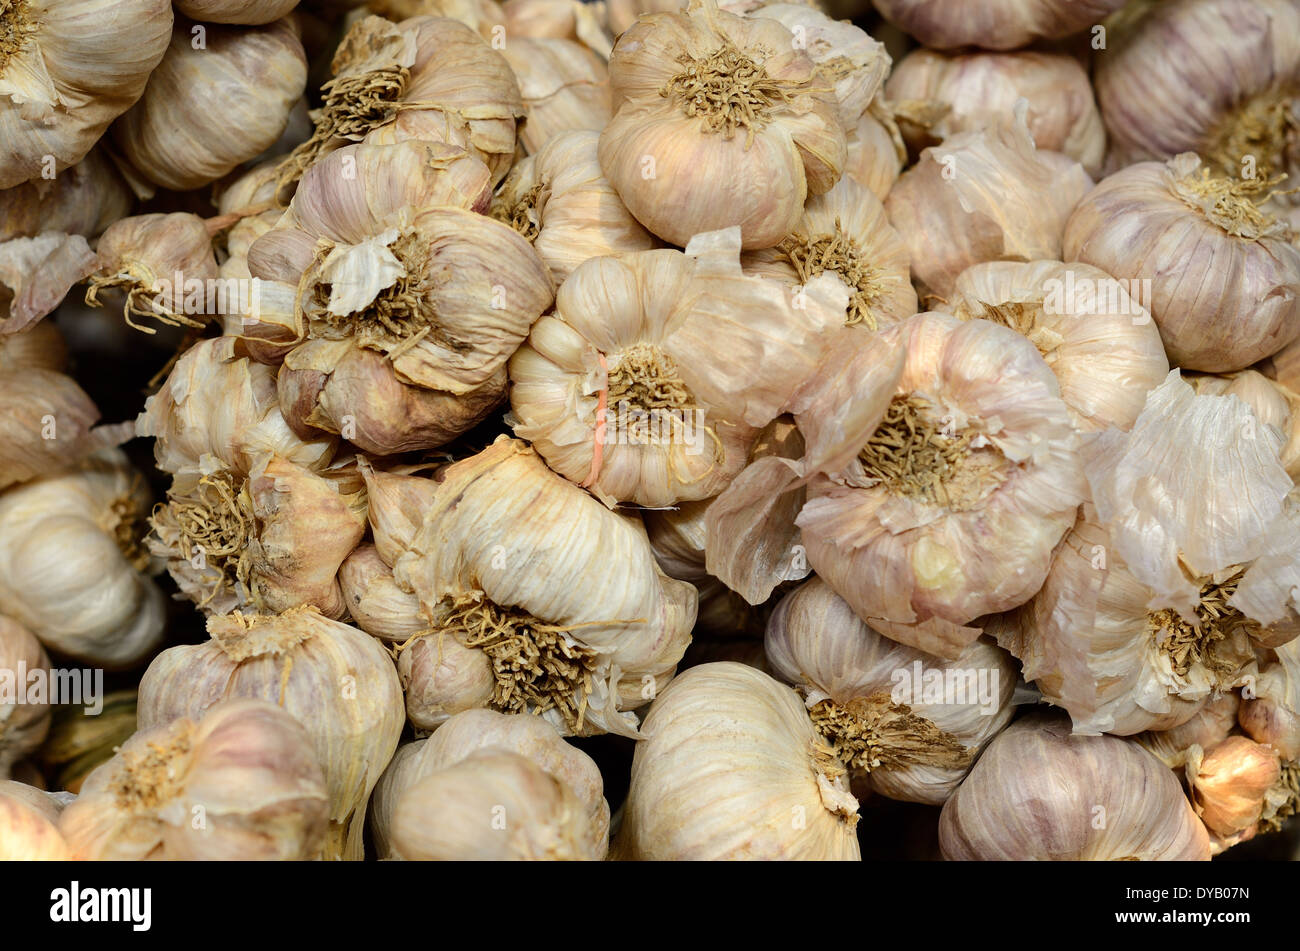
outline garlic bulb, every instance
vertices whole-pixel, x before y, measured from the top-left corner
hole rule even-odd
[[[404,720],[400,685],[390,657],[375,639],[347,625],[327,619],[311,609],[296,609],[277,615],[259,616],[236,614],[208,618],[209,640],[202,644],[173,647],[156,657],[140,682],[139,719],[141,730],[150,730],[183,717],[194,719],[225,698],[248,697],[274,702],[305,726],[324,774],[329,800],[329,825],[323,856],[333,859],[361,860],[364,818],[370,794],[396,748]]]
[[[1093,26],[1122,6],[1126,0],[877,0],[876,7],[885,18],[909,33],[925,46],[940,49],[974,46],[996,50],[1008,50],[1027,45],[1036,40],[1061,38]]]
[[[0,861],[69,861],[73,856],[58,827],[59,813],[57,808],[43,792],[21,783],[0,779],[0,856]]]
[[[1013,113],[1018,99],[1025,98],[1028,104],[1026,121],[1037,148],[1061,153],[1080,163],[1091,176],[1099,173],[1106,148],[1106,135],[1085,68],[1072,56],[1062,53],[1027,51],[1004,53],[971,52],[951,55],[920,47],[907,55],[892,71],[885,88],[890,100],[905,119],[900,129],[915,152],[957,133],[980,128]]]
[[[1183,154],[1166,163],[1147,162],[1127,167],[1105,179],[1078,203],[1064,234],[1064,260],[1089,263],[1124,281],[1156,276],[1148,305],[1173,364],[1190,369],[1222,373],[1241,369],[1280,350],[1300,334],[1300,296],[1293,291],[1300,282],[1300,249],[1289,243],[1288,228],[1259,206],[1273,182],[1265,179],[1239,180],[1213,176],[1194,154]]]
[[[96,268],[89,281],[85,299],[88,305],[101,306],[100,296],[107,291],[112,299],[122,299],[123,316],[129,325],[152,335],[156,329],[136,323],[134,317],[150,318],[168,326],[202,327],[208,317],[218,312],[215,302],[217,266],[211,243],[211,235],[203,219],[188,213],[154,213],[122,219],[108,228],[98,242]]]
[[[581,130],[601,131],[611,117],[608,72],[604,58],[583,45],[570,39],[513,37],[500,49],[517,79],[527,115],[519,130],[519,139],[527,152],[536,153],[559,133]]]
[[[322,87],[324,105],[311,116],[317,126],[311,138],[295,149],[282,165],[281,184],[293,182],[324,155],[350,142],[368,141],[385,145],[411,139],[444,142],[469,149],[489,167],[494,185],[506,175],[515,153],[517,120],[525,114],[513,70],[500,53],[464,24],[442,17],[417,16],[397,24],[370,15],[354,24],[341,43],[332,61],[333,78]]]
[[[905,171],[891,190],[885,204],[890,220],[909,248],[914,278],[922,290],[946,299],[958,275],[973,264],[997,260],[1029,261],[1061,258],[1061,240],[1069,215],[1092,184],[1080,165],[1057,154],[1036,150],[1021,110],[1014,121],[957,134],[923,152],[917,165]]]
[[[92,272],[95,266],[95,256],[82,236],[54,232],[43,232],[33,237],[22,237],[0,242],[0,335],[16,333],[30,327],[57,308],[71,287]]]
[[[0,489],[69,468],[99,449],[114,446],[129,437],[129,424],[95,426],[100,414],[89,397],[72,378],[54,370],[26,367],[0,372]]]
[[[815,729],[797,693],[754,668],[725,661],[694,667],[679,676],[652,704],[634,755],[630,789],[616,849],[638,860],[804,859],[817,860],[857,860],[860,856],[855,830],[858,804],[848,789],[847,769]]]
[[[841,400],[886,405],[873,432],[841,469],[811,478],[807,502],[797,518],[810,565],[862,620],[891,639],[954,660],[980,632],[971,622],[983,615],[1008,610],[1028,600],[1039,589],[1050,567],[1052,550],[1071,524],[1085,488],[1075,449],[1077,441],[1055,377],[1036,349],[1026,338],[986,320],[963,322],[944,314],[920,314],[877,335],[882,352],[902,350],[902,374],[896,381],[850,376],[829,387]]]
[[[288,19],[253,28],[206,24],[200,27],[183,18],[177,22],[166,55],[154,71],[141,99],[115,123],[113,138],[133,167],[152,183],[176,191],[195,189],[219,178],[273,145],[287,124],[291,108],[302,97],[307,77],[307,62],[295,25]],[[221,124],[210,121],[214,113],[224,116]],[[193,32],[202,30],[202,42]]]
[[[590,858],[603,859],[608,847],[610,809],[604,797],[602,774],[588,755],[565,742],[549,724],[537,717],[507,715],[487,710],[476,710],[459,713],[444,722],[430,738],[405,745],[398,750],[375,791],[371,809],[371,829],[381,858],[391,857],[394,849],[394,811],[409,791],[431,776],[439,775],[481,752],[508,753],[520,757],[552,778],[573,797],[570,810],[583,833],[575,850]],[[509,808],[503,818],[520,832],[519,823],[511,818]],[[477,804],[498,804],[498,800],[482,797]],[[524,822],[522,831],[527,832],[533,824]],[[448,857],[466,858],[470,855],[456,855]]]
[[[234,699],[212,705],[197,719],[181,718],[141,731],[124,744],[113,759],[97,768],[83,783],[80,795],[62,814],[59,826],[76,858],[84,860],[302,860],[316,857],[325,839],[329,806],[325,781],[306,730],[288,713],[264,700]]]
[[[441,632],[419,636],[402,646],[398,661],[398,670],[406,700],[407,717],[416,729],[433,731],[453,715],[464,711],[486,708],[492,701],[497,683],[492,661],[484,651],[463,646],[454,636]]]
[[[617,733],[635,737],[637,719],[633,713],[667,683],[689,640],[696,609],[695,588],[665,576],[655,562],[639,517],[616,514],[548,469],[535,452],[522,443],[502,436],[487,449],[444,470],[430,486],[412,521],[390,511],[404,500],[384,483],[410,478],[366,470],[371,522],[379,552],[392,565],[398,585],[417,594],[432,633],[444,632],[491,659],[495,682],[490,706],[509,713],[538,713],[565,734]],[[389,534],[385,525],[406,523],[405,538]]]
[[[34,237],[44,231],[78,234],[90,238],[98,236],[112,223],[128,214],[133,200],[130,191],[110,160],[97,148],[90,151],[82,161],[66,169],[52,180],[41,178],[0,191],[0,241],[18,237]]]
[[[610,31],[616,38],[634,25],[639,17],[645,14],[664,13],[677,13],[683,6],[682,0],[606,0],[606,17]]]
[[[544,264],[526,240],[506,225],[481,214],[491,196],[488,168],[463,150],[440,144],[405,142],[390,146],[354,145],[333,152],[306,173],[285,216],[248,249],[249,271],[263,286],[261,313],[245,322],[245,334],[277,344],[285,363],[280,375],[280,403],[297,431],[339,433],[364,450],[380,454],[435,447],[480,421],[493,407],[504,389],[504,364],[552,299],[553,288]],[[279,360],[271,350],[253,352],[260,359]]]
[[[63,371],[67,364],[67,348],[62,335],[53,321],[37,323],[20,332],[9,334],[0,334],[0,373],[29,369]]]
[[[208,23],[259,25],[278,20],[292,11],[298,5],[298,0],[176,0],[175,5],[179,12],[192,19]]]
[[[1244,697],[1238,711],[1238,720],[1243,730],[1258,743],[1270,745],[1287,761],[1300,760],[1300,642],[1294,641],[1274,649],[1272,661],[1263,664],[1256,681],[1243,690]]]
[[[82,160],[113,119],[139,99],[149,76],[164,55],[171,32],[173,17],[169,0],[17,0],[0,9],[0,32],[6,39],[0,51],[0,91],[5,98],[0,121],[0,190],[58,172]]]
[[[620,500],[656,507],[716,495],[742,467],[758,431],[774,419],[799,387],[817,371],[821,354],[831,345],[845,314],[843,282],[830,276],[812,277],[807,293],[795,297],[777,283],[742,273],[739,228],[694,238],[686,252],[659,250],[591,259],[579,266],[558,290],[555,313],[536,322],[527,342],[510,360],[511,402],[517,436],[530,440],[552,468],[612,506]],[[730,355],[725,366],[716,360],[718,352]]]
[[[473,29],[486,39],[492,38],[494,28],[502,26],[506,23],[506,15],[500,3],[495,0],[367,0],[364,8],[366,12],[399,22],[418,16],[434,16],[454,19]]]
[[[612,40],[606,28],[605,3],[601,0],[589,3],[584,0],[506,0],[502,5],[506,35],[514,37],[556,38],[579,41],[599,55],[604,60],[608,60],[612,46]],[[433,0],[440,4],[446,0]]]
[[[0,612],[32,631],[44,645],[87,664],[112,669],[130,668],[152,654],[162,640],[165,607],[162,593],[142,572],[150,568],[148,555],[141,544],[142,526],[150,502],[147,487],[120,450],[104,448],[67,473],[43,476],[0,493]]]
[[[906,146],[890,108],[878,94],[867,109],[853,124],[847,127],[847,156],[844,174],[870,190],[882,203],[907,164],[908,156]]]
[[[600,136],[600,164],[626,206],[652,233],[683,248],[694,234],[740,225],[744,249],[772,247],[793,230],[808,196],[825,193],[842,174],[846,159],[846,138],[835,93],[809,54],[797,47],[794,35],[777,21],[763,17],[743,18],[717,10],[714,0],[695,0],[685,12],[646,15],[622,34],[611,53],[609,72],[615,115]]]
[[[517,163],[493,200],[492,213],[531,241],[558,287],[582,262],[594,257],[653,249],[659,243],[627,210],[602,172],[597,157],[598,132],[572,131],[555,135],[541,150]]]
[[[383,560],[376,546],[368,543],[357,546],[339,567],[338,580],[349,613],[354,623],[364,631],[382,640],[402,643],[428,630],[428,623],[421,613],[418,597],[398,586],[393,576],[393,571]]]
[[[1187,379],[1198,394],[1237,396],[1251,408],[1260,422],[1277,428],[1286,440],[1281,455],[1281,461],[1293,479],[1300,476],[1300,395],[1283,385],[1253,370],[1245,370],[1224,376],[1192,375]]]
[[[820,579],[815,578],[781,599],[768,624],[764,646],[775,676],[797,687],[817,730],[856,779],[862,776],[873,790],[893,798],[939,805],[957,787],[983,748],[1012,718],[1011,698],[1018,673],[1008,654],[983,641],[972,642],[954,661],[941,661],[879,635],[855,616],[851,608]]]
[[[917,313],[917,295],[911,283],[909,252],[902,238],[890,225],[883,206],[868,189],[845,175],[829,192],[810,200],[793,231],[774,248],[748,252],[741,260],[747,272],[801,286],[821,273],[831,273],[842,281],[850,295],[845,322],[874,330],[900,321]]]
[[[1280,780],[1281,768],[1277,752],[1270,747],[1258,744],[1242,736],[1230,736],[1206,751],[1194,746],[1189,754],[1185,772],[1193,805],[1209,830],[1220,838],[1229,838],[1249,829],[1258,822],[1264,809],[1265,794]]]
[[[1165,160],[1186,152],[1198,152],[1215,175],[1266,179],[1297,168],[1292,143],[1297,78],[1300,73],[1300,10],[1288,0],[1190,0],[1152,5],[1146,15],[1120,34],[1118,43],[1097,58],[1096,95],[1112,141],[1113,168],[1153,159]]]
[[[51,720],[50,695],[33,695],[27,691],[29,671],[48,676],[51,662],[38,640],[23,625],[0,615],[0,780],[8,776],[14,763],[40,747],[48,732]]]
[[[1041,715],[1020,719],[992,741],[967,778],[943,807],[939,827],[941,848],[947,860],[1209,860],[1210,839],[1171,771],[1137,744],[1114,737],[1071,736],[1069,724],[1061,718]]]
[[[1239,694],[1225,691],[1205,704],[1186,722],[1167,730],[1155,730],[1137,734],[1133,739],[1171,768],[1182,768],[1187,761],[1189,751],[1194,747],[1208,750],[1228,738],[1236,726],[1240,702]]]
[[[1087,265],[1038,260],[1031,263],[993,262],[971,266],[957,278],[950,299],[938,309],[965,319],[983,319],[1012,328],[1032,341],[1053,371],[1076,429],[1086,432],[1108,427],[1129,428],[1141,413],[1147,393],[1163,382],[1170,371],[1158,330],[1142,302],[1142,284],[1118,281],[1099,269]]]

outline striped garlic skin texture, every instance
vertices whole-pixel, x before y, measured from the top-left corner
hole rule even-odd
[[[1248,830],[1258,822],[1265,807],[1266,794],[1280,779],[1279,753],[1270,746],[1258,744],[1243,736],[1230,736],[1207,750],[1196,747],[1189,751],[1185,772],[1193,807],[1211,833],[1222,838],[1228,838]]]
[[[1229,691],[1222,693],[1205,704],[1186,722],[1166,730],[1155,730],[1137,734],[1133,739],[1171,768],[1181,768],[1186,762],[1189,751],[1193,746],[1208,750],[1228,738],[1236,726],[1241,700],[1238,693]]]
[[[1114,737],[1071,735],[1068,721],[1053,715],[1030,715],[1011,725],[990,744],[971,772],[944,806],[939,825],[941,851],[947,860],[1073,861],[1078,860],[1209,860],[1210,836],[1193,810],[1173,772],[1135,743]]]
[[[941,141],[949,136],[995,122],[1012,111],[1021,96],[1028,100],[1027,125],[1037,147],[1063,154],[1080,163],[1090,176],[1099,173],[1106,148],[1105,132],[1086,71],[1075,58],[1067,54],[1032,51],[999,53],[979,52],[949,54],[918,47],[901,60],[891,72],[885,90],[889,100],[901,109],[904,103],[939,104],[950,108],[936,123],[923,130],[909,123],[903,131],[911,146],[918,150],[934,139]]]
[[[0,335],[0,373],[30,368],[41,370],[63,371],[67,365],[67,347],[61,333],[53,321],[42,321],[20,332]]]
[[[400,644],[428,629],[428,622],[421,612],[419,600],[414,594],[401,588],[394,579],[392,569],[384,562],[375,544],[358,545],[340,565],[338,580],[349,615],[356,626],[381,640]]]
[[[496,681],[491,661],[483,651],[465,647],[451,634],[441,632],[417,637],[403,648],[398,659],[398,672],[406,699],[407,716],[413,726],[420,730],[434,730],[453,715],[464,711],[485,708],[491,702]]]
[[[394,858],[421,861],[494,861],[509,860],[542,861],[600,860],[604,853],[593,848],[589,821],[573,793],[564,783],[521,755],[489,747],[417,782],[400,796],[395,805],[391,832]]]
[[[876,7],[885,18],[916,38],[924,46],[940,49],[974,46],[994,50],[1008,50],[1027,45],[1035,40],[1060,38],[1085,30],[1123,6],[1124,0],[974,0],[878,0]]]
[[[1270,745],[1279,752],[1283,760],[1291,761],[1300,760],[1300,639],[1276,648],[1271,652],[1271,660],[1262,663],[1260,673],[1252,688],[1255,697],[1243,699],[1238,712],[1238,720],[1244,732],[1257,742]]]
[[[621,856],[643,860],[856,860],[861,857],[855,831],[858,804],[849,791],[846,772],[816,732],[797,693],[758,670],[732,661],[700,665],[681,674],[653,702],[634,755],[631,784],[616,848]]]
[[[604,2],[587,3],[580,0],[505,0],[501,7],[503,19],[495,21],[505,26],[507,37],[557,38],[580,41],[607,61],[612,45],[612,38],[605,29],[606,10]],[[442,5],[447,0],[431,0],[436,5]],[[492,37],[489,29],[484,35],[489,41]],[[489,0],[479,0],[486,6]]]
[[[855,122],[847,127],[847,157],[844,174],[870,190],[881,202],[885,200],[907,163],[907,149],[890,108],[882,102],[881,95],[876,95],[868,109]]]
[[[298,0],[176,0],[175,6],[179,12],[192,19],[207,23],[259,25],[273,22],[290,13],[298,5]]]
[[[64,170],[52,181],[42,179],[0,190],[0,241],[18,237],[33,237],[42,232],[50,231],[96,237],[114,222],[128,214],[135,198],[103,149],[91,150],[80,162]]]
[[[603,779],[595,763],[586,754],[564,741],[557,731],[544,720],[531,716],[508,715],[480,709],[457,713],[442,724],[431,737],[401,746],[375,790],[370,812],[371,830],[380,858],[391,857],[394,812],[402,797],[423,780],[456,766],[477,753],[488,750],[518,755],[554,778],[575,797],[586,837],[581,852],[602,859],[608,848],[610,810],[603,791]]]
[[[1075,429],[1088,433],[1112,426],[1128,430],[1140,415],[1147,393],[1164,381],[1170,369],[1158,331],[1147,309],[1108,273],[1087,265],[1049,261],[1007,262],[980,263],[963,272],[955,281],[953,297],[937,308],[965,319],[986,319],[1009,325],[1034,343],[1055,375]],[[1080,291],[1069,300],[1068,287],[1096,289],[1090,300]],[[1058,293],[1064,306],[1056,302]]]
[[[33,366],[0,368],[0,490],[70,468],[101,446],[111,444],[121,427],[94,428],[100,417],[98,408],[73,378],[57,370]],[[28,331],[18,335],[0,336],[0,340],[7,341],[27,336]],[[42,358],[14,354],[14,358],[34,361]],[[31,330],[37,330],[46,324],[37,324]]]
[[[15,763],[40,747],[48,732],[52,718],[48,694],[43,702],[34,702],[29,696],[20,704],[15,696],[0,704],[0,780],[6,779]],[[14,691],[25,689],[18,672],[21,663],[27,672],[42,671],[48,676],[50,661],[39,641],[22,625],[7,617],[0,616],[0,675],[10,679]]]
[[[114,670],[131,668],[148,657],[161,644],[166,610],[162,593],[145,572],[152,570],[138,544],[150,502],[146,485],[119,449],[103,449],[84,461],[76,470],[35,479],[0,495],[0,611],[31,630],[45,646],[90,665]]]
[[[94,270],[96,257],[83,237],[55,231],[45,231],[33,237],[18,237],[0,243],[0,293],[5,298],[0,303],[0,334],[12,334],[28,328],[56,309],[74,284],[82,280]]]
[[[1019,107],[1013,121],[1008,116],[998,124],[952,135],[941,144],[925,150],[916,164],[903,173],[891,190],[885,204],[890,220],[909,248],[913,276],[924,296],[949,297],[957,277],[971,265],[993,260],[1060,260],[1066,221],[1093,183],[1078,163],[1058,153],[1037,149],[1025,122],[1024,107]]]
[[[59,825],[77,859],[88,860],[303,860],[317,857],[326,837],[328,804],[324,779],[305,728],[274,704],[260,700],[232,699],[209,708],[198,721],[183,718],[135,733],[110,760],[97,768],[85,779],[78,797],[62,814]]]
[[[235,615],[208,618],[209,640],[203,644],[178,646],[161,653],[147,669],[140,685],[138,716],[140,729],[150,729],[183,717],[198,719],[208,708],[229,697],[248,697],[271,701],[295,717],[308,731],[327,784],[330,822],[324,855],[330,859],[360,860],[363,856],[362,830],[369,796],[396,748],[405,720],[400,683],[389,655],[377,640],[350,626],[305,609],[267,616]]]
[[[538,152],[557,135],[578,130],[600,131],[610,119],[611,114],[607,64],[602,57],[581,43],[564,38],[511,36],[500,51],[509,64],[517,80],[527,115],[519,130],[519,142],[529,154]]]
[[[153,73],[143,96],[114,126],[113,138],[133,167],[155,185],[178,191],[195,189],[219,179],[243,163],[253,159],[275,143],[289,121],[290,111],[304,93],[308,66],[296,26],[287,18],[261,27],[228,27],[209,23],[204,26],[204,46],[195,48],[194,24],[181,20],[173,33],[166,55]],[[224,117],[218,125],[209,120],[214,113]]]
[[[1063,259],[1091,264],[1120,279],[1151,279],[1151,300],[1148,305],[1163,338],[1171,363],[1191,371],[1226,372],[1242,369],[1282,349],[1295,338],[1300,324],[1300,249],[1289,243],[1285,225],[1226,218],[1215,207],[1216,197],[1195,194],[1204,168],[1194,154],[1183,154],[1167,162],[1145,162],[1130,166],[1104,179],[1077,205],[1065,229]]]
[[[44,792],[21,783],[0,779],[0,861],[71,861],[73,855],[59,828],[59,808]]]
[[[783,598],[768,623],[764,646],[775,677],[803,690],[809,707],[826,698],[843,708],[853,700],[891,694],[899,683],[895,676],[900,671],[912,677],[916,661],[942,676],[949,671],[974,674],[967,703],[940,696],[940,703],[923,702],[923,684],[911,681],[912,698],[899,701],[970,752],[971,760],[1010,722],[1014,710],[1010,703],[1018,675],[1014,663],[1005,652],[982,640],[971,643],[956,660],[944,661],[891,640],[872,630],[853,614],[851,607],[816,577]],[[865,771],[871,788],[891,798],[940,806],[968,773],[970,766],[948,766],[925,761],[924,754],[919,759]],[[983,708],[976,688],[981,670],[990,688],[991,709]],[[879,743],[889,753],[889,739],[886,733]]]
[[[142,96],[148,77],[164,55],[171,34],[173,15],[169,0],[28,0],[8,5],[3,15],[6,32],[13,30],[24,39],[0,64],[0,90],[7,98],[0,110],[0,190],[41,177],[50,155],[58,172],[82,160],[112,121]]]
[[[1286,442],[1281,454],[1282,463],[1293,480],[1300,477],[1300,394],[1254,370],[1248,369],[1224,376],[1210,375],[1189,375],[1188,380],[1198,394],[1236,396],[1251,408],[1260,422],[1275,428],[1284,436]]]

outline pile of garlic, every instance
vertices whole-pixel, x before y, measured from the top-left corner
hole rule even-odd
[[[883,0],[852,22],[814,0],[274,0],[122,0],[104,17],[98,0],[11,0],[0,7],[0,858],[458,860],[862,859],[884,820],[881,798],[914,804],[946,860],[1200,859],[1259,848],[1300,814],[1300,204],[1292,180],[1300,165],[1300,9],[1290,0]],[[109,670],[117,678],[104,720],[53,688]],[[122,334],[157,374],[104,376]]]

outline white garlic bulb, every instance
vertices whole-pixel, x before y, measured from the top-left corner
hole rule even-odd
[[[528,153],[536,153],[557,135],[570,131],[590,130],[598,133],[609,121],[611,114],[608,72],[605,60],[585,45],[565,38],[513,36],[501,47],[501,53],[510,65],[519,84],[521,98],[527,113],[519,131],[519,141]]]
[[[1186,722],[1166,730],[1153,730],[1138,734],[1133,739],[1171,768],[1181,768],[1187,761],[1189,751],[1194,747],[1208,749],[1228,738],[1235,728],[1241,701],[1236,692],[1224,692],[1204,705]]]
[[[421,612],[418,598],[412,593],[401,588],[394,579],[392,569],[384,561],[375,545],[367,543],[357,546],[339,567],[338,579],[347,609],[354,623],[364,631],[382,640],[402,643],[426,631],[429,624]]]
[[[96,237],[115,221],[127,215],[133,202],[133,196],[112,162],[99,147],[91,150],[82,161],[64,170],[52,180],[41,178],[0,191],[0,241],[18,237],[31,237],[49,231],[83,235],[88,238]]]
[[[70,861],[73,857],[71,851],[59,830],[59,810],[47,795],[41,791],[18,782],[0,779],[0,861]]]
[[[882,203],[907,164],[908,158],[907,149],[891,109],[878,94],[867,109],[847,130],[847,156],[844,174],[870,190]]]
[[[421,730],[435,730],[455,713],[489,707],[496,690],[497,680],[492,661],[484,651],[466,647],[451,634],[441,632],[419,636],[402,646],[398,659],[398,670],[406,700],[407,716],[413,726]]]
[[[1135,743],[1114,737],[1073,736],[1063,718],[1039,715],[1020,719],[993,740],[965,781],[946,802],[938,825],[943,856],[950,860],[1209,860],[1210,838],[1183,793],[1173,772]]]
[[[52,696],[28,695],[26,689],[28,672],[49,675],[50,661],[39,641],[23,626],[7,617],[0,616],[0,780],[8,777],[14,764],[41,746],[50,727]]]
[[[1098,23],[1123,5],[1124,0],[877,0],[877,8],[886,19],[902,28],[926,46],[941,49],[975,46],[997,50],[1015,49],[1039,39],[1065,37]]]
[[[12,334],[32,326],[54,310],[61,302],[71,287],[95,270],[95,256],[82,236],[46,231],[31,237],[20,237],[0,242],[0,334]]]
[[[192,19],[208,23],[258,25],[272,22],[288,14],[297,6],[298,0],[176,0],[175,5],[178,11]]]

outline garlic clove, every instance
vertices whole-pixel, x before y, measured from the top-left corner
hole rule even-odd
[[[600,55],[578,42],[564,38],[541,38],[514,36],[500,50],[516,76],[527,115],[519,130],[520,142],[529,154],[539,151],[557,135],[570,131],[587,130],[598,132],[608,123],[611,115],[607,66]]]
[[[16,782],[0,780],[0,828],[4,834],[0,836],[0,861],[68,861],[74,857],[58,827],[58,812],[41,791]]]
[[[292,12],[299,0],[177,0],[176,7],[179,12],[190,18],[208,23],[259,25],[273,22]]]
[[[58,232],[95,238],[115,221],[127,215],[134,199],[112,162],[106,157],[103,149],[97,148],[91,150],[80,162],[64,170],[53,180],[42,178],[0,190],[0,241],[18,237],[34,237],[43,232]]]
[[[1220,837],[1229,838],[1250,828],[1258,822],[1264,808],[1265,794],[1280,780],[1281,770],[1277,752],[1270,747],[1258,744],[1244,737],[1230,736],[1206,751],[1195,745],[1188,753],[1185,773],[1194,807],[1210,831]]]
[[[482,649],[463,647],[456,638],[445,633],[419,635],[401,647],[398,659],[398,671],[406,697],[407,716],[415,729],[433,731],[450,717],[463,711],[488,707],[493,697],[496,681],[492,662]]]
[[[404,642],[428,629],[428,622],[421,612],[418,597],[397,585],[391,569],[381,558],[375,544],[362,544],[353,550],[340,566],[338,579],[348,611],[354,623],[364,631],[385,641]]]
[[[1236,692],[1224,692],[1206,703],[1186,722],[1169,729],[1148,731],[1133,737],[1137,742],[1171,768],[1180,768],[1187,762],[1188,752],[1194,746],[1209,750],[1228,738],[1237,722],[1241,700]]]

